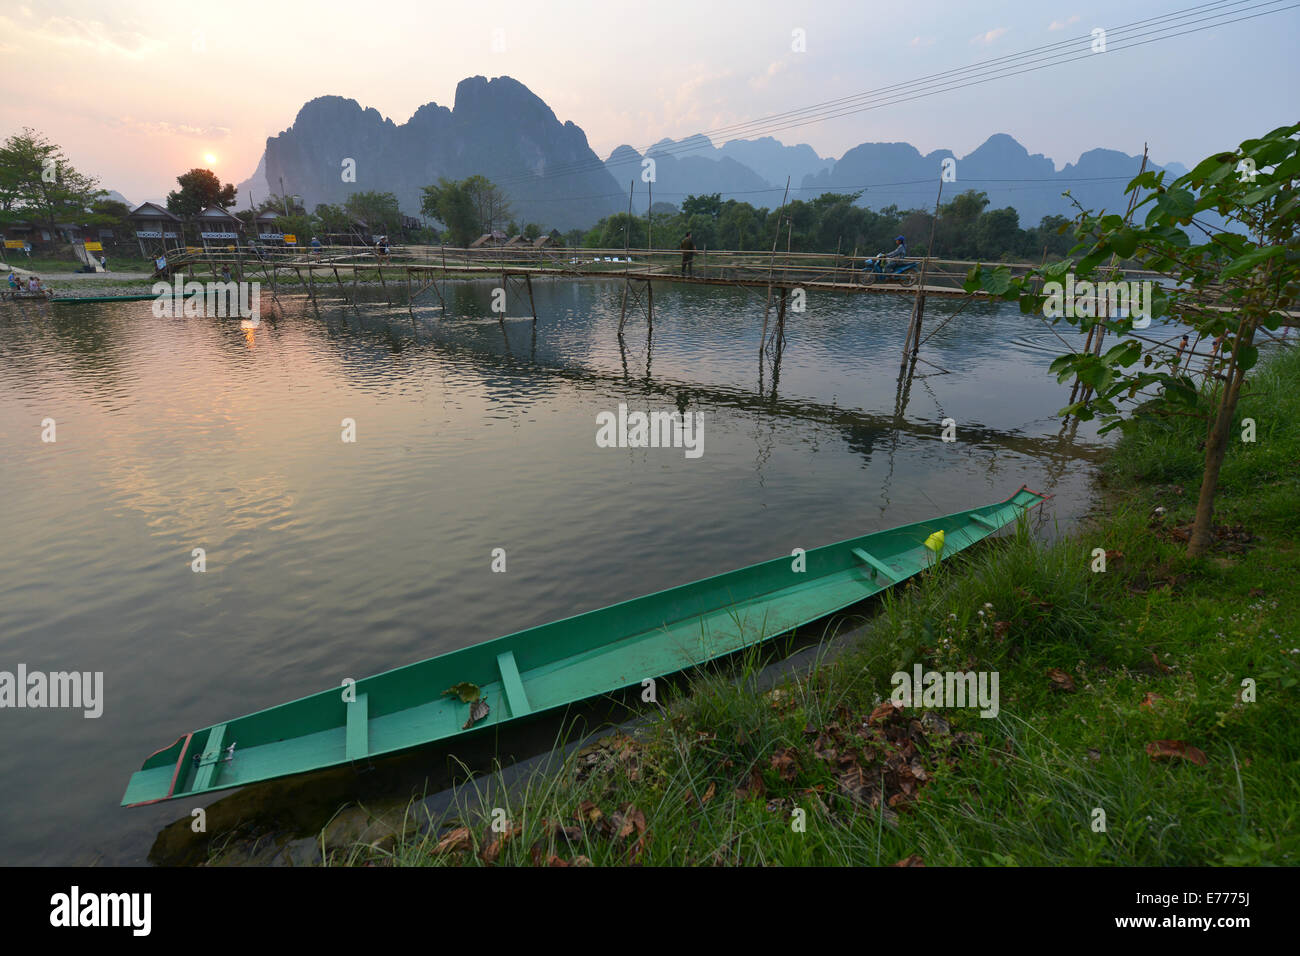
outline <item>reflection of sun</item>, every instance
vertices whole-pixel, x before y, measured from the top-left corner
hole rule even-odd
[[[210,164],[216,163],[217,157],[212,153],[204,153],[204,161]]]

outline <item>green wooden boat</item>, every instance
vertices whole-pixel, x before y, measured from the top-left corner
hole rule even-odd
[[[279,777],[322,769],[457,737],[679,671],[779,635],[860,602],[1010,524],[1047,497],[1023,488],[1006,501],[805,551],[803,571],[789,555],[502,637],[357,681],[354,687],[332,689],[190,733],[147,758],[130,780],[122,804],[134,806],[209,793]],[[477,684],[490,711],[466,731],[471,705],[443,691],[461,683]]]

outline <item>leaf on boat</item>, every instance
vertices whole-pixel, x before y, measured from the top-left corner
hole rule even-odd
[[[475,699],[470,705],[470,712],[469,717],[462,729],[466,730],[471,728],[475,723],[488,715],[490,711],[490,709],[485,699]]]
[[[927,537],[923,545],[937,555],[942,553],[945,541],[945,534],[943,530],[938,530]]]
[[[443,695],[456,695],[462,703],[472,703],[480,699],[481,693],[479,686],[471,682],[461,682],[443,691]]]

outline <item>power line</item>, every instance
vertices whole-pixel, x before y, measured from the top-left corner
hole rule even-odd
[[[700,134],[704,136],[724,136],[728,130],[749,130],[748,135],[755,136],[797,127],[969,87],[1098,55],[1091,50],[1092,37],[1081,37],[990,60],[912,81],[825,102]],[[1251,4],[1252,0],[1222,0],[1107,30],[1107,52],[1117,52],[1148,44],[1295,8],[1298,3],[1276,9],[1284,0],[1267,0]],[[552,180],[608,167],[598,158],[553,166],[543,178]],[[1010,69],[1035,62],[1031,57],[1043,51],[1076,44],[1083,40],[1089,41],[1089,50],[1072,56],[1048,58],[1048,62],[1021,69]],[[689,139],[656,151],[657,157],[697,151],[701,148]],[[536,176],[517,176],[501,180],[498,185],[506,186],[539,181]],[[954,77],[947,86],[931,89],[925,85],[928,81],[949,76]],[[1146,33],[1124,34],[1156,22],[1163,22],[1160,27]],[[1163,31],[1196,23],[1204,25],[1169,33]],[[1001,62],[989,75],[974,71]],[[1272,6],[1276,8],[1244,16],[1238,15]],[[1212,13],[1197,19],[1187,19],[1212,9]],[[1131,41],[1117,45],[1109,42],[1113,38]],[[964,74],[965,82],[955,82],[956,77]],[[611,164],[616,166],[632,161],[624,160]]]

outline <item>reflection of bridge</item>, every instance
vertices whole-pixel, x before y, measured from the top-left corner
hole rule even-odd
[[[359,280],[378,279],[391,306],[404,290],[406,307],[431,290],[446,310],[445,283],[458,279],[499,278],[501,298],[494,297],[493,310],[502,316],[511,287],[528,301],[533,320],[537,318],[532,283],[534,278],[594,278],[614,280],[623,284],[618,334],[621,340],[631,310],[644,314],[648,333],[653,321],[654,284],[663,282],[767,290],[759,353],[779,365],[788,311],[801,312],[809,292],[909,294],[914,298],[902,356],[916,360],[927,296],[956,297],[969,301],[994,298],[986,292],[967,292],[963,285],[974,262],[936,258],[906,259],[912,269],[896,273],[867,271],[855,249],[852,254],[696,250],[689,261],[681,250],[576,249],[506,245],[492,248],[396,247],[385,253],[366,247],[325,247],[309,250],[180,249],[168,257],[165,273],[208,271],[217,279],[219,266],[237,279],[261,279],[277,297],[281,273],[291,273],[315,304],[318,294],[329,294],[332,288],[355,306]],[[1034,267],[1026,263],[1002,263],[1015,275],[1023,275]],[[1133,275],[1155,275],[1132,271],[1113,275],[1116,282]]]
[[[913,300],[900,362],[900,389],[919,360],[919,347],[959,315],[969,302],[997,298],[987,292],[965,290],[967,276],[976,262],[929,257],[907,260],[907,272],[864,270],[862,256],[840,254],[698,250],[688,255],[680,250],[575,249],[506,245],[492,248],[396,247],[389,251],[357,246],[305,250],[238,247],[174,250],[161,273],[195,276],[209,270],[214,279],[259,280],[270,286],[276,301],[282,273],[291,273],[316,308],[318,296],[336,293],[356,307],[359,281],[377,279],[390,306],[403,296],[412,316],[415,300],[431,291],[447,313],[446,283],[483,277],[500,281],[493,293],[492,310],[504,321],[507,296],[513,291],[526,299],[534,324],[537,318],[533,278],[580,278],[622,281],[622,293],[618,337],[621,345],[630,310],[644,315],[648,339],[653,334],[654,284],[668,282],[767,291],[759,348],[761,393],[764,366],[770,361],[773,393],[777,383],[788,312],[804,312],[807,292],[911,294]],[[961,298],[963,303],[922,339],[926,299],[931,296]],[[1106,276],[1109,283],[1159,279],[1157,272],[1111,269]],[[1184,338],[1176,359],[1208,358],[1207,375],[1222,358],[1216,354],[1204,355]],[[1083,349],[1099,356],[1107,327],[1088,328]],[[1023,276],[1035,267],[1027,263],[999,263],[1014,276]],[[1077,378],[1071,400],[1091,395],[1091,387]],[[1110,310],[1103,298],[1097,307]]]
[[[891,414],[867,412],[805,398],[778,397],[774,388],[764,389],[761,368],[757,390],[654,379],[649,372],[649,355],[645,372],[628,373],[625,353],[623,373],[539,362],[533,354],[525,360],[531,369],[556,380],[612,387],[630,387],[669,406],[684,399],[705,408],[757,413],[803,425],[826,425],[841,433],[848,445],[869,459],[879,443],[894,443],[900,438],[924,441],[940,441],[940,423],[907,419],[906,410],[913,378],[911,367],[904,377]],[[1053,481],[1074,461],[1098,462],[1104,446],[1099,443],[1076,442],[1072,430],[1055,436],[1032,436],[1015,429],[1007,430],[970,423],[962,424],[962,442],[966,447],[999,449],[1043,461]],[[484,350],[419,334],[420,327],[413,320],[408,333],[420,347],[471,360],[479,365],[512,364],[524,358],[521,353],[511,349],[508,338],[498,350]],[[355,310],[361,332],[383,329],[391,336],[395,330],[390,314],[376,316]],[[331,315],[327,308],[322,320]]]

